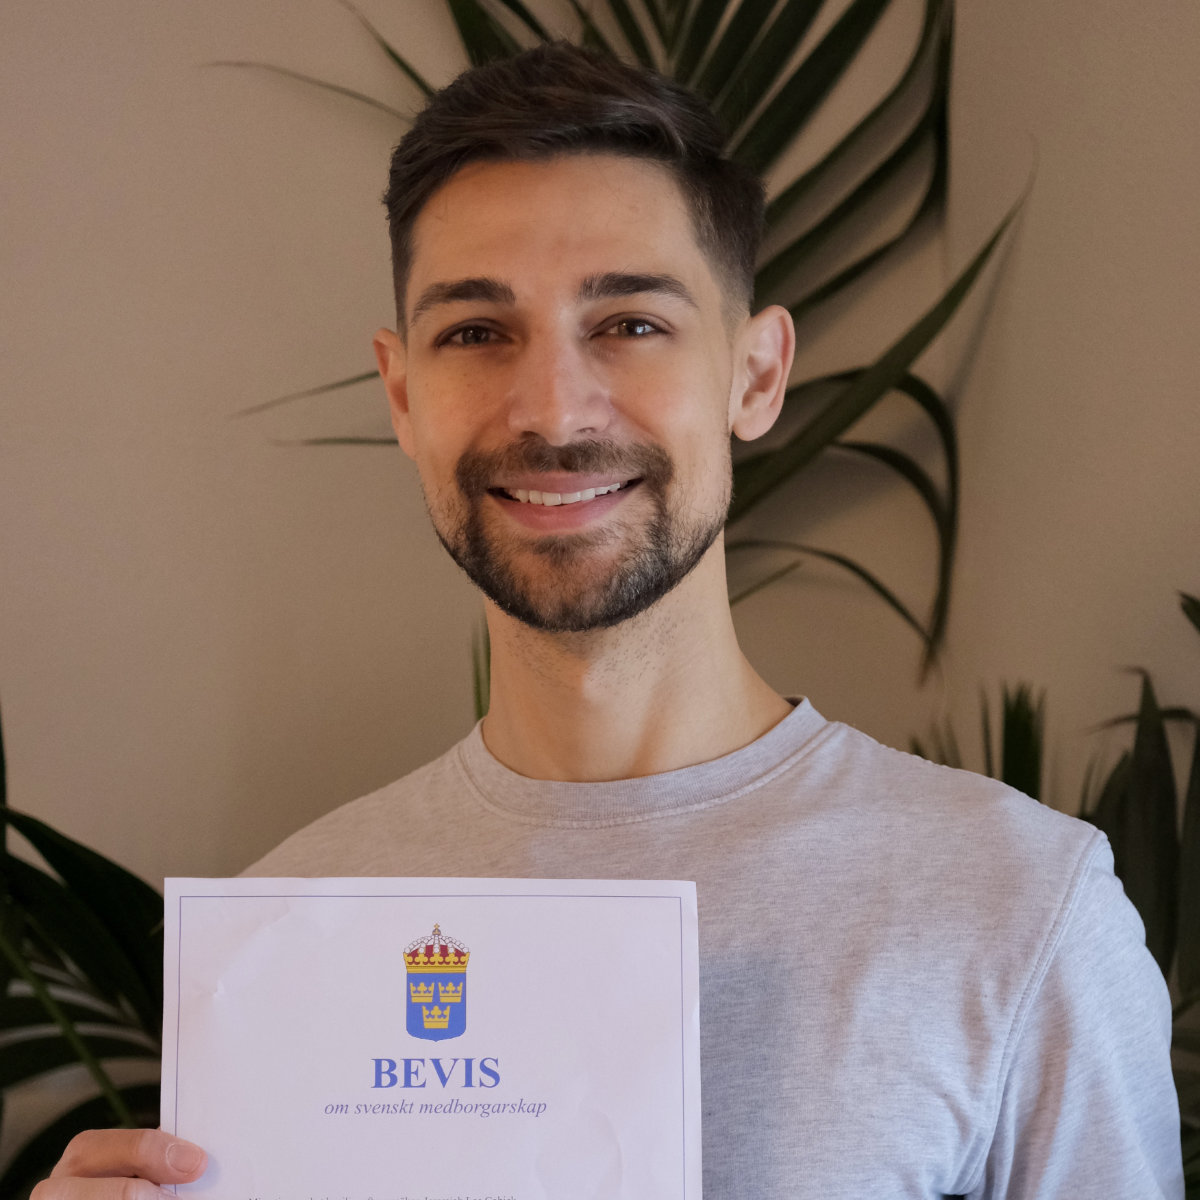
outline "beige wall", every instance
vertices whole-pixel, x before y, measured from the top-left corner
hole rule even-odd
[[[278,77],[199,66],[229,56],[270,60],[412,104],[362,30],[330,0],[59,0],[9,0],[0,13],[0,422],[0,679],[12,801],[157,881],[164,875],[234,873],[295,827],[429,759],[471,725],[468,641],[479,607],[428,531],[413,475],[396,450],[306,449],[275,444],[309,434],[386,431],[378,387],[238,422],[230,414],[264,398],[366,368],[370,332],[391,319],[384,230],[377,200],[394,122]],[[945,263],[936,244],[848,303],[849,332],[807,331],[802,366],[812,372],[852,364],[902,328],[995,222],[1039,155],[1038,177],[988,312],[977,311],[929,366],[938,379],[966,371],[960,406],[966,491],[958,591],[944,679],[917,691],[915,643],[879,603],[833,573],[815,569],[745,604],[737,619],[747,650],[774,684],[897,745],[944,709],[973,731],[978,683],[1025,677],[1050,684],[1059,799],[1070,804],[1089,746],[1085,726],[1133,702],[1120,663],[1150,666],[1168,699],[1200,707],[1200,650],[1174,609],[1173,589],[1200,591],[1200,381],[1199,80],[1200,7],[1175,1],[967,0],[960,7],[954,114],[955,163]],[[914,502],[831,463],[774,514],[794,534],[863,555],[917,604],[926,594],[933,545]],[[452,70],[454,40],[432,4],[364,5],[438,79]],[[904,0],[883,27],[864,77],[836,99],[843,116],[898,67],[919,9]],[[63,1104],[64,1091],[23,1096],[22,1121]],[[9,1121],[2,1157],[21,1130]]]
[[[1116,669],[1134,663],[1151,669],[1163,700],[1200,707],[1200,641],[1177,610],[1176,590],[1200,594],[1200,178],[1200,78],[1194,62],[1200,43],[1200,6],[1160,0],[1136,5],[1105,0],[1010,0],[1003,4],[963,3],[955,88],[951,255],[965,256],[1037,156],[1036,180],[960,402],[967,498],[951,667],[956,706],[971,708],[977,680],[1029,678],[1049,685],[1058,798],[1073,808],[1087,752],[1102,742],[1085,734],[1091,724],[1136,705],[1137,684]]]
[[[199,66],[218,57],[264,58],[412,104],[352,17],[328,1],[9,2],[0,18],[0,159],[4,164],[0,483],[0,676],[12,800],[148,876],[233,873],[298,825],[426,760],[471,724],[468,643],[478,604],[426,530],[418,488],[397,451],[280,447],[277,438],[386,429],[377,387],[238,422],[230,414],[260,399],[366,368],[368,335],[391,316],[379,192],[395,125],[384,116],[273,76]],[[1035,140],[1041,168],[962,396],[966,518],[947,684],[916,692],[914,641],[873,598],[819,569],[747,604],[737,618],[749,651],[776,685],[897,743],[943,705],[970,715],[978,681],[1027,676],[1052,684],[1064,779],[1084,757],[1079,728],[1125,704],[1130,689],[1111,669],[1131,660],[1153,667],[1170,697],[1200,704],[1196,651],[1174,613],[1172,588],[1200,589],[1200,512],[1193,482],[1200,432],[1196,301],[1197,81],[1190,59],[1200,28],[1194,4],[1018,3],[961,6],[950,259],[959,264],[1022,182]],[[916,506],[868,480],[843,504],[832,469],[788,507],[794,532],[862,553],[921,603],[933,551]],[[861,358],[863,329],[898,333],[942,274],[936,247],[862,304],[855,337],[806,343],[812,370]],[[366,8],[439,79],[451,70],[453,40],[432,6],[378,2]],[[888,25],[873,72],[882,79],[900,59],[917,10],[910,2]]]

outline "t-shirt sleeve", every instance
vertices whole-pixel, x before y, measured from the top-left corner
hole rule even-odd
[[[1093,1196],[1113,1200],[1179,1200],[1184,1196],[1178,1106],[1170,1065],[1171,1011],[1165,981],[1145,945],[1143,924],[1112,870],[1112,855],[1106,839],[1099,833],[1044,953],[1045,969],[1035,974],[1015,1023],[1003,1077],[994,1136],[978,1188],[969,1195],[988,1200],[1072,1200]]]

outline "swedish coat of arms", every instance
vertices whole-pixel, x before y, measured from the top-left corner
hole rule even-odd
[[[406,1011],[406,1029],[411,1036],[433,1041],[460,1037],[466,1030],[466,973],[469,951],[461,942],[442,933],[436,923],[431,934],[416,939],[404,951],[407,990]]]

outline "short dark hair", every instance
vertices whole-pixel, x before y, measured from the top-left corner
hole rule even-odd
[[[388,212],[397,307],[403,327],[404,298],[411,262],[413,225],[430,196],[466,164],[477,161],[541,160],[564,154],[609,153],[658,161],[668,168],[680,186],[692,216],[697,240],[737,299],[752,300],[755,259],[763,226],[764,195],[760,180],[724,154],[724,132],[711,110],[697,95],[658,73],[632,67],[608,57],[562,41],[545,43],[514,56],[468,70],[433,96],[393,153],[384,201]]]

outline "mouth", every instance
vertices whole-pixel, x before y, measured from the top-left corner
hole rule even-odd
[[[577,491],[555,491],[519,488],[497,488],[489,489],[492,494],[522,504],[546,507],[566,506],[589,502],[606,495],[635,486],[640,480],[636,478],[604,485],[585,488]]]

